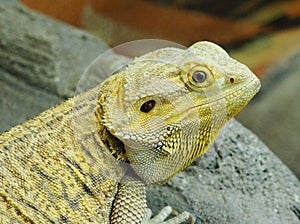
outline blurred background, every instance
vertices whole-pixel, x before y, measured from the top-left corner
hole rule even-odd
[[[200,40],[209,40],[219,44],[230,52],[231,56],[248,65],[262,81],[262,90],[248,107],[238,115],[237,119],[247,127],[257,134],[282,161],[300,178],[300,96],[300,0],[252,0],[248,1],[238,0],[221,1],[217,0],[71,0],[22,0],[22,2],[30,8],[87,31],[98,36],[112,47],[128,41],[144,38],[160,38],[176,42],[188,46]]]

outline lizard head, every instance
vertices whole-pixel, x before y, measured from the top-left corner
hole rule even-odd
[[[163,183],[190,164],[194,160],[207,150],[218,134],[223,125],[243,108],[259,90],[260,84],[255,75],[244,65],[229,57],[225,50],[210,42],[199,42],[185,50],[174,48],[165,48],[151,52],[132,61],[126,69],[108,79],[101,87],[105,89],[99,99],[103,109],[103,122],[108,131],[124,144],[124,150],[125,156],[135,172],[146,183]]]

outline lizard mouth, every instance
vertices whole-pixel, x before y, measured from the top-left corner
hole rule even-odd
[[[211,108],[210,113],[215,113],[219,111],[229,110],[226,102],[233,101],[229,99],[231,99],[236,98],[236,102],[240,104],[241,103],[247,104],[254,96],[259,90],[261,86],[261,85],[258,78],[254,77],[250,80],[250,81],[239,86],[232,91],[231,92],[228,90],[223,92],[225,93],[220,96],[212,97],[208,97],[209,100],[207,102],[201,103],[197,105],[189,107],[180,113],[182,115],[181,119],[189,118],[193,117],[192,113],[195,113],[195,117],[197,112],[195,110],[201,108],[199,107],[203,107],[211,105],[216,105],[214,108]],[[248,93],[246,97],[240,97],[238,96],[238,92]],[[218,102],[219,102],[219,106],[217,106]]]
[[[240,104],[241,105],[246,105],[254,96],[258,92],[260,88],[260,83],[258,78],[254,77],[248,82],[238,86],[234,89],[224,91],[220,89],[220,92],[223,91],[223,95],[213,96],[211,97],[207,96],[207,101],[199,104],[187,107],[187,108],[177,112],[174,116],[180,115],[181,120],[189,119],[192,117],[198,117],[198,113],[197,110],[201,107],[210,107],[211,104],[211,109],[207,109],[207,113],[217,113],[222,112],[222,114],[226,112],[228,115],[227,111],[230,105],[227,103],[232,101],[232,98],[236,98],[235,102],[232,106]],[[247,92],[247,96],[243,97],[239,97],[239,92],[243,92],[243,93]],[[202,114],[203,117],[208,114]],[[238,112],[242,107],[241,108],[237,108]],[[174,118],[172,115],[169,119]],[[206,113],[203,110],[202,113]]]
[[[226,90],[222,96],[214,97],[209,98],[209,101],[204,103],[199,104],[195,106],[190,107],[189,109],[192,109],[207,105],[217,102],[223,99],[228,99],[233,97],[237,97],[238,98],[237,92],[248,92],[247,97],[242,97],[240,98],[244,101],[250,101],[259,90],[261,86],[261,85],[258,78],[254,77],[249,82],[245,83],[237,88],[230,92],[230,90]],[[222,91],[221,89],[220,92]]]

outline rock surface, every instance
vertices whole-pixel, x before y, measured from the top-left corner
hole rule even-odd
[[[149,205],[155,213],[164,205],[171,205],[179,211],[189,210],[194,212],[199,218],[197,223],[281,223],[294,224],[300,222],[300,184],[293,174],[276,158],[264,144],[249,131],[236,122],[232,120],[227,126],[224,140],[221,146],[218,156],[213,158],[209,166],[204,169],[200,168],[201,160],[197,160],[188,168],[163,186],[150,186],[148,190]],[[53,21],[30,11],[19,5],[12,4],[12,1],[4,1],[0,8],[0,58],[0,75],[1,79],[0,104],[1,130],[7,128],[37,113],[65,97],[70,95],[84,69],[105,47],[101,41],[83,32]]]
[[[27,9],[15,1],[2,0],[0,6],[0,82],[1,86],[0,91],[0,111],[1,123],[0,132],[25,120],[59,102],[64,98],[73,96],[76,85],[80,77],[88,65],[100,54],[107,49],[107,45],[102,41],[95,37],[87,33],[55,21]]]
[[[299,90],[300,82],[300,49],[293,51],[293,53],[276,63],[267,70],[262,82],[262,87],[261,91],[254,101],[249,105],[246,110],[239,114],[239,118],[242,122],[244,124],[260,136],[260,137],[273,151],[277,155],[291,168],[298,178],[300,178],[300,168],[299,164],[300,154],[299,140],[300,126],[299,116],[300,106],[300,94]],[[255,114],[255,119],[253,119],[253,114]]]

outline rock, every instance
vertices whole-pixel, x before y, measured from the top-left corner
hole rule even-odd
[[[79,79],[88,65],[107,48],[106,44],[97,38],[87,33],[55,21],[29,10],[21,5],[16,1],[1,1],[0,10],[0,81],[1,85],[0,94],[0,111],[1,123],[0,132],[25,120],[57,103],[67,97],[73,96],[75,88]]]
[[[300,183],[292,173],[255,135],[245,128],[235,120],[231,120],[226,126],[224,139],[220,148],[219,155],[212,160],[209,166],[204,169],[200,167],[201,158],[196,161],[184,171],[180,173],[162,187],[152,186],[148,187],[148,199],[149,207],[156,212],[162,207],[169,204],[179,211],[189,210],[195,213],[198,217],[198,223],[229,223],[233,224],[237,223],[292,224],[300,223]]]
[[[262,87],[261,91],[254,101],[248,105],[247,110],[242,111],[238,117],[241,122],[258,134],[261,139],[271,148],[274,153],[286,163],[300,179],[300,168],[299,163],[300,153],[299,148],[300,118],[299,114],[300,108],[299,100],[300,96],[299,88],[300,84],[300,49],[295,49],[294,53],[287,56],[278,62],[272,65],[266,72],[262,80]],[[253,114],[255,114],[255,119],[253,119]]]
[[[47,109],[51,106],[59,103],[63,99],[56,95],[47,92],[41,89],[32,86],[12,75],[4,71],[0,67],[0,119],[1,121],[0,132],[7,130],[14,126]]]

